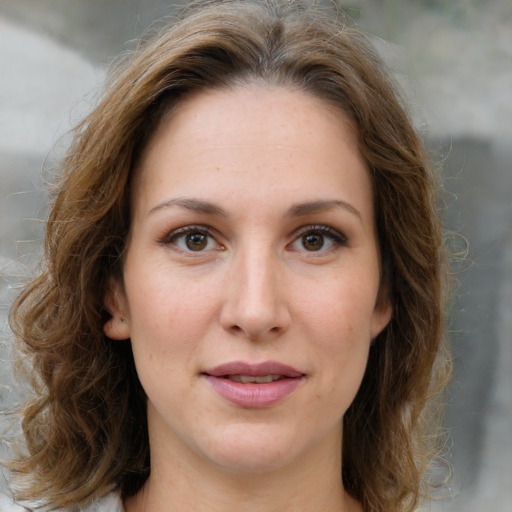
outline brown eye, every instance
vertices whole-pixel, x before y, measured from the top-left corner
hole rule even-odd
[[[288,246],[290,250],[311,253],[316,252],[320,254],[340,248],[347,245],[347,239],[343,234],[329,226],[321,225],[314,225],[310,226],[306,226],[299,231],[296,238]]]
[[[324,235],[317,233],[309,233],[302,236],[302,244],[305,249],[309,251],[317,251],[323,248],[324,244]]]
[[[206,248],[208,241],[208,235],[200,232],[194,232],[186,235],[185,239],[185,243],[188,249],[192,251],[200,251]]]
[[[219,244],[206,227],[185,226],[174,231],[164,238],[162,241],[165,245],[169,245],[174,246],[182,251],[190,253],[195,252],[195,253],[216,250],[222,250],[223,246]]]

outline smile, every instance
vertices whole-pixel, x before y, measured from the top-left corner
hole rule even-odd
[[[265,362],[254,365],[242,362],[231,362],[208,370],[202,374],[216,393],[225,400],[237,406],[245,408],[263,408],[272,406],[277,404],[292,394],[299,385],[305,378],[305,374],[292,367],[276,362]]]
[[[235,382],[239,382],[244,384],[251,383],[259,383],[257,384],[270,383],[279,380],[286,377],[279,375],[254,376],[244,375],[228,375],[224,377]]]

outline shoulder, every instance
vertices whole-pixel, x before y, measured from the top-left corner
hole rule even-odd
[[[60,512],[124,512],[121,498],[118,492],[111,492],[100,498],[95,500],[86,506],[76,506],[64,509]],[[0,493],[0,512],[25,512],[35,510],[39,512],[49,511],[51,509],[45,508],[36,508],[34,509],[15,504],[12,499],[5,495]]]
[[[122,500],[121,502],[121,497],[119,493],[113,491],[98,499],[94,501],[84,508],[78,508],[69,512],[124,512]]]
[[[0,512],[22,512],[26,511],[26,509],[14,503],[11,498],[1,492],[0,493]]]
[[[20,506],[15,504],[10,497],[4,494],[0,491],[0,512],[22,512],[26,511],[26,509]]]
[[[124,512],[121,498],[119,493],[114,491],[94,501],[86,507],[84,508],[73,509],[73,510],[69,512]]]

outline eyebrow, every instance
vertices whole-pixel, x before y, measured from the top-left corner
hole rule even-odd
[[[287,216],[296,217],[325,212],[337,208],[342,208],[356,216],[362,221],[362,216],[359,210],[357,209],[351,204],[345,201],[339,200],[319,200],[310,202],[300,203],[292,206],[287,212]]]
[[[207,201],[191,198],[174,198],[158,204],[151,209],[148,215],[150,215],[160,210],[173,206],[178,206],[200,213],[226,217],[227,213],[222,208]]]
[[[291,217],[298,217],[325,212],[337,208],[342,208],[356,216],[362,221],[362,216],[359,210],[349,203],[341,200],[318,200],[314,201],[295,204],[287,210],[286,216]],[[150,211],[148,216],[160,210],[174,206],[179,206],[199,213],[227,217],[226,211],[220,207],[210,202],[193,198],[174,198],[162,202],[153,207]]]

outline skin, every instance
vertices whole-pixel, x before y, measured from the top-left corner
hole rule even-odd
[[[148,420],[152,468],[149,480],[139,494],[125,502],[127,512],[145,511],[354,511],[363,509],[344,491],[341,479],[342,418],[361,384],[371,342],[391,319],[390,305],[376,305],[380,275],[371,186],[368,170],[359,152],[354,129],[342,114],[314,97],[299,91],[253,85],[198,94],[186,100],[172,117],[159,128],[146,149],[133,186],[132,222],[123,269],[123,282],[112,281],[106,304],[113,316],[104,327],[108,337],[119,340],[131,338],[138,375],[148,397]],[[277,404],[261,408],[241,407],[220,396],[203,376],[206,369],[231,361],[255,363],[271,360],[292,366],[304,375],[296,389]]]

